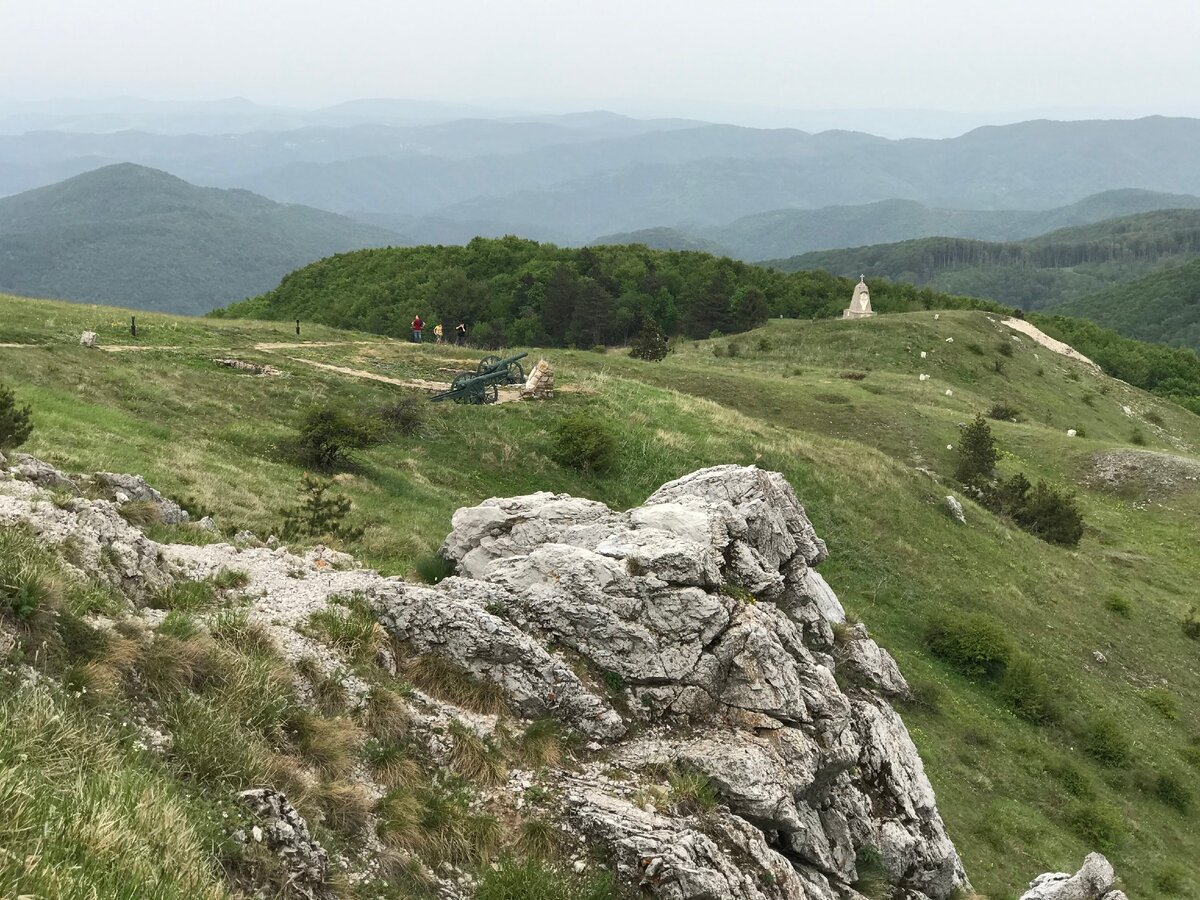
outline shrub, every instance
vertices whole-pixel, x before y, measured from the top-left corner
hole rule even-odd
[[[1067,546],[1077,546],[1084,530],[1082,516],[1073,494],[1061,492],[1040,479],[1021,507],[1013,512],[1013,518],[1023,529],[1047,542]]]
[[[13,449],[23,444],[32,433],[31,410],[30,406],[18,407],[12,390],[4,384],[0,384],[0,450]]]
[[[1188,613],[1183,620],[1181,625],[1183,633],[1192,640],[1200,640],[1200,616],[1196,606],[1192,606]]]
[[[741,345],[735,342],[730,342],[727,347],[727,355],[731,358],[735,358],[739,356],[741,352]]]
[[[994,420],[1008,421],[1017,419],[1020,415],[1020,410],[1016,407],[1004,401],[999,401],[994,403],[987,413],[988,417]]]
[[[725,348],[721,345],[715,343],[712,347],[712,351],[714,356],[720,358],[725,356]]]
[[[1001,342],[997,347],[997,352],[1006,357],[1012,357],[1014,354],[1014,349],[1011,342]]]
[[[985,351],[983,349],[977,342],[966,343],[965,348],[970,352],[977,355],[984,355]]]
[[[1164,420],[1160,413],[1155,410],[1150,410],[1144,414],[1144,419],[1149,423],[1160,427],[1164,424]]]
[[[413,394],[403,394],[392,401],[379,407],[376,413],[381,424],[392,434],[409,436],[420,433],[425,425],[427,407],[423,399]]]
[[[1164,894],[1171,896],[1182,896],[1184,892],[1184,882],[1188,871],[1178,864],[1173,862],[1168,864],[1154,876],[1153,881],[1156,888]]]
[[[998,453],[990,427],[982,415],[977,414],[973,422],[962,428],[958,444],[959,459],[955,477],[964,484],[974,485],[984,482],[990,478],[998,459]]]
[[[617,442],[608,425],[597,414],[580,411],[567,416],[560,420],[555,428],[551,456],[559,464],[585,473],[602,472],[610,467],[616,454]]]
[[[1055,694],[1049,679],[1032,658],[1024,654],[1018,654],[1007,666],[999,685],[999,692],[1002,699],[1018,716],[1036,724],[1055,722],[1059,717]]]
[[[1155,797],[1164,804],[1182,813],[1187,813],[1192,805],[1193,796],[1181,778],[1171,773],[1159,773],[1155,779],[1152,790]]]
[[[1124,618],[1130,618],[1132,614],[1132,603],[1125,597],[1121,595],[1111,594],[1105,601],[1105,608],[1114,613]]]
[[[300,427],[297,442],[297,454],[302,463],[322,471],[329,471],[348,462],[351,451],[370,445],[375,437],[371,429],[359,420],[332,406],[323,406],[310,409],[305,415]]]
[[[607,347],[602,344],[596,344],[591,347],[591,352],[598,354],[603,354],[607,352]]]
[[[1149,706],[1154,709],[1167,720],[1176,720],[1179,714],[1176,698],[1170,691],[1162,687],[1154,687],[1138,691],[1139,697]]]
[[[993,372],[998,375],[1003,375],[1005,371],[1006,367],[1004,360],[1000,359],[993,359],[991,366]]]
[[[446,578],[455,574],[456,568],[456,563],[436,552],[423,555],[414,564],[413,570],[426,584],[437,584]]]
[[[1118,810],[1109,805],[1096,802],[1087,802],[1074,805],[1068,817],[1068,823],[1073,831],[1090,847],[1109,852],[1116,847],[1125,833],[1125,824]]]
[[[672,770],[669,775],[670,793],[670,800],[680,815],[694,815],[711,810],[716,806],[717,800],[716,795],[707,776],[697,772],[692,772]]]
[[[629,355],[634,358],[650,361],[661,361],[669,351],[667,340],[652,319],[646,318],[643,322],[642,327],[632,343]]]
[[[889,874],[882,855],[874,846],[867,844],[859,849],[856,856],[855,866],[858,877],[853,886],[856,891],[871,900],[885,900],[890,894],[891,890]]]
[[[1106,716],[1095,717],[1086,725],[1083,736],[1085,751],[1098,761],[1107,766],[1120,767],[1127,764],[1131,755],[1131,744],[1124,731],[1116,721]]]
[[[981,614],[952,613],[944,615],[932,622],[926,630],[925,641],[931,653],[967,676],[996,678],[1002,675],[1013,654],[1013,645],[1006,631],[997,621]]]
[[[1135,427],[1130,436],[1130,442],[1135,445],[1140,446],[1144,446],[1147,442],[1145,435],[1140,428]]]
[[[353,541],[362,537],[363,530],[346,524],[345,519],[353,507],[350,499],[340,495],[328,495],[332,484],[304,472],[299,489],[300,499],[295,506],[281,510],[283,520],[280,526],[280,533],[286,540],[302,537],[318,537],[328,535],[346,541]]]

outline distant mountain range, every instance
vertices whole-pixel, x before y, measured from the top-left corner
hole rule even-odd
[[[1191,149],[1200,144],[1200,120],[1179,118],[1070,122],[1038,121],[977,129],[954,139],[891,140],[849,131],[764,130],[675,119],[639,120],[602,112],[563,116],[517,116],[403,124],[412,107],[396,101],[362,101],[327,110],[303,127],[202,134],[42,131],[0,136],[0,195],[43,185],[110,163],[129,162],[159,168],[197,184],[250,189],[274,200],[317,207],[399,232],[410,242],[464,242],[477,235],[515,234],[567,244],[585,244],[599,236],[662,227],[712,242],[745,259],[776,258],[810,250],[945,233],[993,239],[1021,238],[1045,229],[1145,209],[1120,207],[1061,222],[1013,213],[1066,208],[1098,193],[1122,189],[1171,194],[1200,194],[1200,172]],[[221,114],[236,114],[241,107],[233,101]],[[1003,212],[1008,215],[976,218],[978,212]]]
[[[346,250],[403,243],[396,234],[320,210],[279,204],[243,190],[224,190],[196,187],[164,172],[125,163],[100,169],[56,184],[0,200],[0,292],[94,302],[107,302],[143,309],[195,314],[274,288],[285,274],[313,261]]]

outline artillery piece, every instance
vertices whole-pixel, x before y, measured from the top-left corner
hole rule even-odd
[[[525,372],[518,361],[526,357],[528,353],[521,354],[503,359],[493,355],[482,359],[474,372],[462,372],[455,376],[448,390],[435,395],[430,398],[433,403],[449,399],[457,403],[486,404],[497,402],[499,385],[512,385],[525,383]]]

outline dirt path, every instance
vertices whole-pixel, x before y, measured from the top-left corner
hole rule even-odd
[[[254,345],[255,350],[268,352],[276,350],[314,348],[337,346],[364,345],[378,344],[378,341],[312,341],[310,342],[261,342]]]
[[[32,347],[37,345],[24,344],[18,343],[0,343],[0,349],[10,349]]]
[[[1029,337],[1042,346],[1054,352],[1064,356],[1084,363],[1098,372],[1102,371],[1099,365],[1070,346],[1049,336],[1028,321],[1014,318],[1007,318],[1001,322],[1011,329]]]

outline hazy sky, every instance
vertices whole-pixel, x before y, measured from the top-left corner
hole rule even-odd
[[[156,98],[207,99],[237,95],[268,103],[315,105],[362,97],[387,96],[563,108],[624,107],[630,111],[692,114],[741,106],[810,109],[899,107],[972,111],[1062,109],[1127,111],[1131,114],[1200,112],[1200,63],[1192,40],[1200,30],[1200,5],[1194,0],[833,0],[605,0],[340,0],[0,0],[0,100],[127,94]]]

